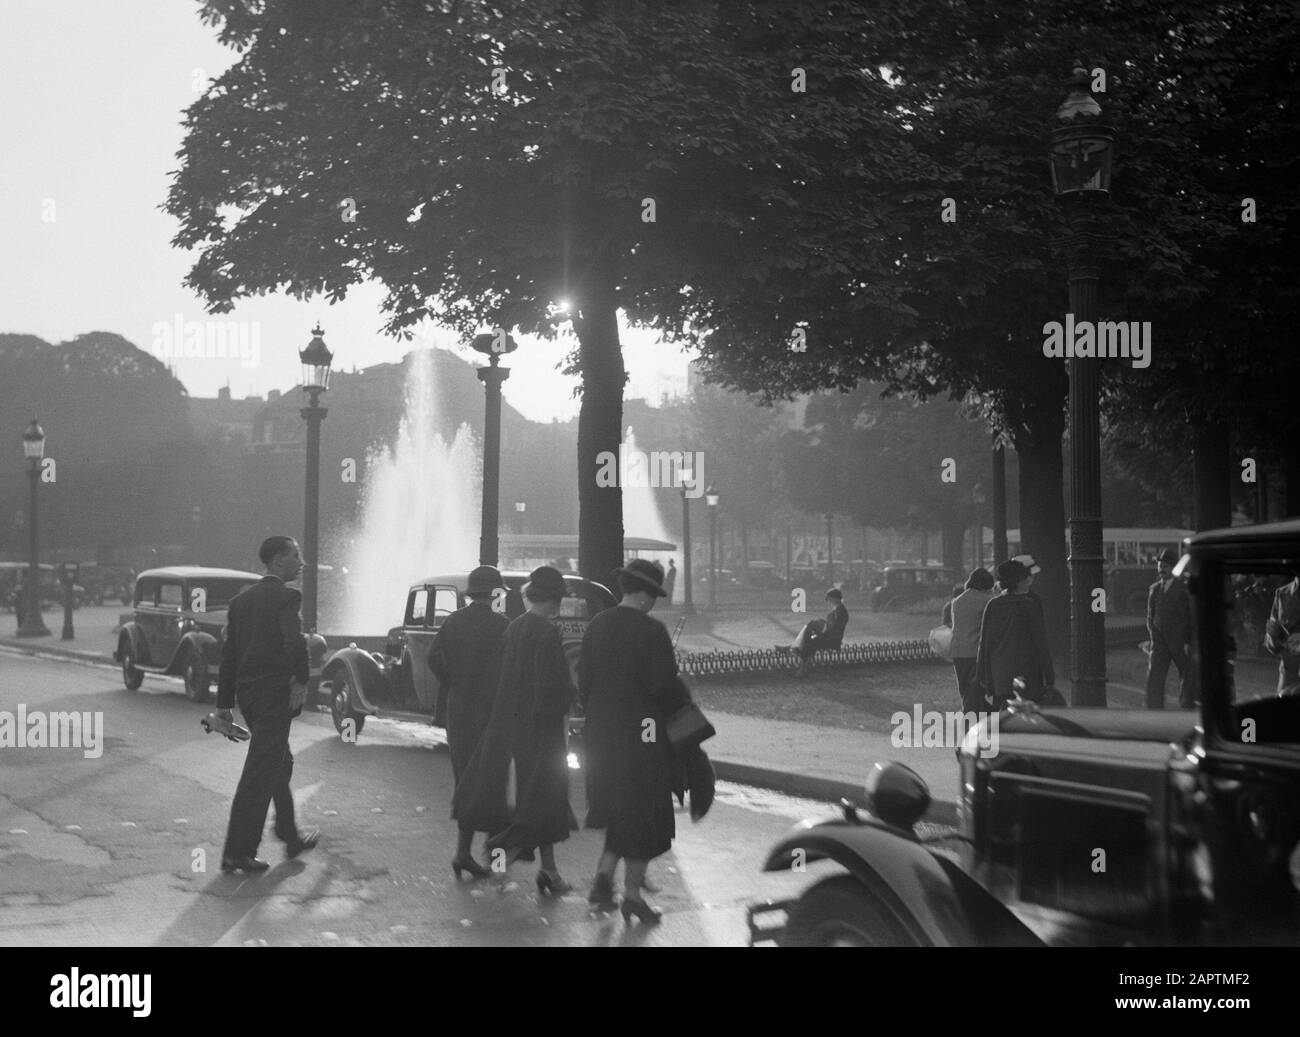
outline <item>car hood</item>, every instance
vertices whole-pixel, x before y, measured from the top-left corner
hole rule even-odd
[[[1036,713],[1003,714],[998,726],[1002,735],[1020,733],[1042,735],[1057,734],[1068,737],[1158,742],[1165,744],[1179,740],[1199,724],[1199,713],[1188,711],[1087,708],[1044,709]]]

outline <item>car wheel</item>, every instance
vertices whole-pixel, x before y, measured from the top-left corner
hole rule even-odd
[[[331,714],[336,730],[341,736],[344,734],[346,721],[351,721],[354,735],[359,735],[364,727],[365,716],[352,710],[352,691],[349,678],[346,671],[339,671],[334,677],[331,684],[330,700]]]
[[[802,947],[894,947],[915,945],[893,920],[888,917],[868,894],[861,882],[852,876],[843,875],[823,881],[813,886],[790,908],[785,931],[780,940],[781,946]]]
[[[119,651],[124,685],[127,690],[138,690],[142,684],[144,672],[135,666],[135,658],[133,649],[129,639],[124,639],[120,646]]]
[[[206,661],[197,653],[193,651],[188,651],[182,670],[186,698],[197,703],[207,702],[211,698],[210,685],[210,678]]]

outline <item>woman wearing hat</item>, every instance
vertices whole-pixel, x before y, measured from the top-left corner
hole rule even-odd
[[[559,874],[552,845],[565,839],[577,826],[569,805],[565,717],[575,695],[558,628],[553,624],[566,590],[560,571],[546,565],[533,571],[523,589],[528,610],[509,624],[504,635],[500,679],[488,725],[454,797],[453,815],[463,827],[496,833],[486,842],[489,860],[496,870],[518,859],[532,860],[538,847],[542,860],[536,883],[541,894],[562,894],[572,888]],[[516,771],[516,807],[512,814],[507,806],[507,789],[511,761]]]
[[[662,568],[652,562],[636,558],[617,573],[623,596],[618,607],[605,610],[592,619],[584,638],[579,665],[579,696],[584,705],[588,811],[586,827],[606,830],[605,844],[589,900],[598,907],[613,908],[613,876],[619,860],[626,860],[622,914],[627,922],[634,915],[644,923],[656,923],[661,913],[642,897],[648,860],[670,850],[675,833],[672,762],[666,732],[668,718],[686,702],[684,686],[676,679],[677,667],[670,638],[663,624],[647,615],[658,599],[665,596]]]
[[[1022,562],[1012,559],[997,566],[998,582],[1005,593],[989,600],[984,610],[980,630],[976,666],[977,681],[992,698],[995,708],[1001,709],[1014,694],[1013,681],[1017,676],[1024,679],[1026,686],[1024,697],[1038,701],[1046,690],[1054,685],[1054,671],[1041,608],[1028,594],[1033,578],[1031,571]]]
[[[434,638],[428,656],[429,667],[447,696],[446,732],[455,786],[459,786],[489,720],[499,681],[503,637],[509,624],[505,616],[491,607],[494,591],[505,586],[498,569],[492,566],[480,566],[469,572],[466,595],[470,603],[446,618]],[[451,865],[457,878],[466,871],[474,878],[485,878],[489,873],[472,857],[472,842],[475,830],[462,824],[458,834],[458,848]]]

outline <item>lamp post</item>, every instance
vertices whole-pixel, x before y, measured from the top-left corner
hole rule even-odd
[[[44,452],[46,435],[35,417],[23,434],[24,455],[27,460],[30,489],[28,522],[29,542],[29,563],[26,584],[27,599],[22,622],[16,633],[20,637],[32,637],[49,636],[52,632],[44,625],[41,613],[41,596],[39,558],[38,515],[38,488]]]
[[[993,484],[993,529],[992,562],[995,566],[1008,560],[1005,456],[1004,447],[1000,439],[995,442],[992,452]]]
[[[1069,388],[1071,515],[1069,520],[1071,631],[1071,701],[1074,706],[1106,706],[1105,639],[1104,613],[1092,611],[1092,591],[1103,585],[1099,407],[1099,368],[1094,358],[1069,357]],[[1106,241],[1097,206],[1109,193],[1114,132],[1097,121],[1102,111],[1089,89],[1089,73],[1077,61],[1071,77],[1069,95],[1056,112],[1057,125],[1050,136],[1049,157],[1054,191],[1068,211],[1069,231],[1054,243],[1069,264],[1069,309],[1076,326],[1096,321],[1099,255]]]
[[[832,515],[826,512],[825,517],[827,536],[827,562],[826,581],[828,586],[833,585],[834,581],[833,550],[833,532]]]
[[[516,501],[514,506],[517,518],[516,521],[517,533],[521,536],[524,532],[524,523],[526,508],[526,502],[522,501]]]
[[[689,499],[687,493],[688,485],[693,483],[694,473],[689,458],[679,463],[679,482],[682,488],[683,516],[683,566],[684,588],[683,615],[694,615],[693,595]]]
[[[201,516],[201,506],[197,505],[192,507],[192,540],[193,546],[192,557],[195,564],[201,564],[201,545],[200,538]]]
[[[312,332],[313,337],[300,354],[303,371],[303,389],[309,396],[309,405],[299,411],[307,423],[306,475],[305,497],[303,595],[303,625],[306,632],[315,632],[317,627],[318,570],[319,556],[319,503],[320,425],[328,410],[319,405],[319,396],[328,389],[332,354],[323,341],[323,331],[318,323]]]
[[[499,490],[501,403],[501,386],[509,376],[509,370],[499,366],[501,354],[513,352],[517,347],[516,341],[502,329],[495,329],[491,332],[477,335],[470,344],[472,349],[489,356],[489,366],[477,368],[477,376],[485,385],[486,400],[485,409],[481,530],[479,564],[497,566],[499,557]]]
[[[982,509],[987,499],[982,484],[976,483],[972,489],[972,502],[975,508],[976,523],[975,528],[974,559],[974,568],[983,568],[983,538]]]
[[[710,588],[709,607],[711,611],[717,609],[716,593],[717,571],[716,553],[717,541],[717,508],[719,501],[719,495],[711,484],[704,492],[710,518]]]

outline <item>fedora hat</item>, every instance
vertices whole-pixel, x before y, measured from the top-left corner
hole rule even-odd
[[[1179,557],[1177,553],[1172,549],[1166,548],[1159,553],[1158,561],[1162,563],[1177,564]]]
[[[1016,561],[1023,565],[1027,569],[1030,574],[1038,574],[1041,570],[1031,554],[1022,554],[1014,556],[1012,560]]]
[[[1012,559],[1000,564],[997,568],[998,582],[1007,590],[1011,590],[1032,573],[1020,560]]]
[[[468,575],[466,593],[470,595],[481,594],[488,594],[496,589],[506,587],[499,571],[495,566],[487,565],[481,565],[472,570]]]
[[[664,573],[662,567],[657,563],[643,559],[633,559],[624,567],[614,571],[617,576],[628,578],[644,585],[643,589],[647,590],[657,597],[667,597],[666,592],[663,588]]]
[[[562,574],[552,566],[542,566],[535,569],[530,573],[528,582],[522,588],[524,595],[528,597],[530,589],[535,596],[544,599],[559,600],[564,598],[566,591],[565,581]]]

